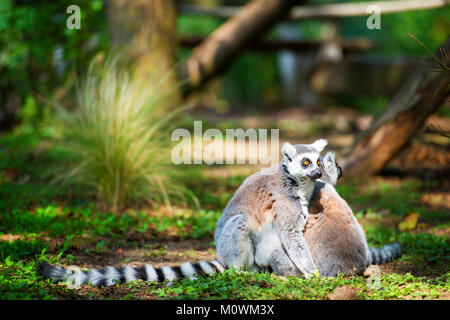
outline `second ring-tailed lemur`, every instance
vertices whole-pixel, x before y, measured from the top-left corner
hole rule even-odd
[[[327,188],[317,188],[326,183],[314,180],[323,174],[322,179],[329,183],[335,184],[341,170],[328,154],[322,162],[318,155],[326,145],[326,140],[319,140],[310,145],[284,145],[282,151],[283,160],[281,165],[253,175],[246,179],[225,209],[218,223],[215,235],[219,261],[203,261],[194,264],[189,262],[184,263],[177,267],[169,267],[155,268],[149,265],[138,268],[131,266],[125,266],[120,268],[108,267],[100,270],[92,269],[87,272],[78,269],[74,271],[51,265],[44,261],[39,262],[37,266],[39,272],[46,277],[79,285],[86,283],[109,285],[140,279],[159,282],[184,278],[194,279],[200,276],[206,276],[223,271],[231,266],[241,269],[256,270],[271,269],[280,275],[292,275],[301,276],[304,271],[307,276],[315,270],[314,261],[321,275],[328,276],[336,272],[353,272],[354,258],[348,264],[344,255],[348,253],[336,248],[326,251],[325,245],[334,241],[326,232],[322,232],[321,225],[333,233],[333,225],[329,219],[316,218],[334,212],[325,218],[339,217],[339,209],[321,204],[321,196],[329,198],[335,197],[339,207],[344,209],[344,215],[352,215],[350,207],[337,200],[343,201],[331,186],[334,193]],[[349,250],[353,252],[363,252],[357,259],[377,263],[386,262],[381,259],[373,259],[367,254],[365,238],[356,221],[356,227],[349,229],[356,230],[356,240],[363,244],[363,249]],[[308,213],[308,206],[312,208],[313,222],[307,224],[303,239],[302,232]],[[298,259],[295,264],[288,252],[292,252],[293,257]],[[376,252],[383,253],[383,249],[369,249]],[[329,254],[334,255],[330,261],[326,258]],[[339,269],[338,262],[343,263],[344,267]],[[294,216],[288,215],[297,210]],[[314,203],[309,204],[310,197]]]
[[[315,191],[311,200],[309,210],[310,215],[305,229],[305,238],[312,256],[321,276],[333,277],[339,273],[350,274],[362,274],[369,265],[386,263],[401,255],[401,249],[398,243],[385,245],[381,248],[368,247],[365,234],[347,203],[339,195],[333,187],[342,174],[342,170],[335,161],[335,156],[333,152],[328,152],[322,160],[321,167],[323,174],[320,180],[316,181]]]

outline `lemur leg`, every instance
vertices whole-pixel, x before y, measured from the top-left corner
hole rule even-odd
[[[284,249],[293,263],[301,272],[306,278],[310,278],[315,271],[316,273],[316,267],[303,234],[308,213],[303,211],[302,207],[294,200],[280,205],[275,208],[277,217],[274,221],[274,225],[278,231]]]
[[[216,240],[216,244],[218,259],[219,262],[228,267],[232,267],[241,270],[255,271],[256,269],[254,258],[254,253],[253,244],[251,240],[247,220],[247,216],[240,214],[230,217],[223,228],[223,230],[220,235]]]
[[[304,275],[300,271],[295,265],[284,250],[281,248],[273,251],[270,258],[270,265],[274,272],[278,275],[287,277],[288,276],[295,276],[300,277]]]

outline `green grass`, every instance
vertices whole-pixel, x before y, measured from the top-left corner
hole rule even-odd
[[[370,245],[379,246],[397,240],[403,247],[403,256],[389,265],[372,284],[367,277],[341,276],[331,279],[320,278],[302,279],[293,277],[283,278],[267,273],[237,273],[234,269],[207,279],[177,281],[172,285],[146,283],[142,281],[118,285],[111,288],[93,288],[86,286],[76,289],[54,283],[37,275],[34,269],[35,261],[41,259],[65,265],[79,264],[81,255],[93,254],[106,259],[120,248],[142,251],[148,259],[164,259],[171,252],[165,245],[167,241],[180,242],[195,239],[211,250],[214,246],[213,235],[216,223],[225,205],[246,176],[218,177],[205,176],[197,170],[189,172],[188,186],[198,198],[200,209],[185,205],[179,205],[169,210],[166,206],[158,205],[126,210],[119,214],[103,209],[81,189],[62,189],[49,183],[52,179],[51,166],[62,166],[71,156],[52,141],[52,131],[21,128],[13,133],[0,137],[0,218],[0,299],[233,299],[326,299],[338,288],[344,285],[358,288],[358,299],[439,299],[449,292],[450,274],[448,269],[450,246],[448,233],[436,234],[432,230],[446,230],[449,226],[448,211],[422,203],[420,196],[423,189],[438,187],[433,182],[409,178],[393,183],[388,179],[375,179],[368,181],[339,181],[338,191],[348,202],[362,222]],[[428,228],[400,232],[396,226],[410,212],[419,212],[419,222],[425,222]],[[195,256],[195,250],[190,249],[188,256]],[[122,263],[133,262],[125,256]],[[184,256],[178,262],[189,259]]]
[[[407,274],[402,276],[393,274],[380,277],[380,286],[372,289],[368,288],[366,279],[362,277],[348,277],[340,276],[336,278],[328,279],[317,277],[307,280],[294,277],[282,278],[269,273],[239,273],[233,270],[229,270],[224,273],[215,276],[210,279],[190,280],[183,280],[173,286],[166,286],[160,285],[148,292],[161,298],[186,299],[231,299],[326,299],[337,288],[345,285],[360,289],[358,296],[362,299],[381,299],[413,297],[419,297],[434,298],[439,297],[439,290],[449,290],[448,280],[450,275],[449,272],[444,276],[433,281]]]
[[[376,211],[387,211],[394,216],[398,217],[402,217],[412,212],[418,212],[421,217],[439,222],[448,224],[449,220],[449,213],[423,204],[420,199],[421,190],[428,187],[433,186],[433,181],[421,180],[414,178],[405,178],[399,185],[381,181],[370,182],[368,185],[363,181],[351,181],[346,184],[337,185],[336,189],[342,197],[352,204],[352,207],[356,214],[358,208],[362,208],[366,211],[372,210]]]

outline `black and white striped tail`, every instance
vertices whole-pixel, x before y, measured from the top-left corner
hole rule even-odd
[[[375,265],[387,263],[401,256],[402,252],[401,247],[399,243],[394,243],[386,245],[385,245],[381,248],[377,248],[369,247],[370,255],[370,261],[369,265]]]
[[[36,266],[38,272],[45,277],[64,282],[68,282],[76,286],[89,283],[96,286],[99,285],[111,286],[120,283],[133,281],[139,279],[147,281],[163,282],[167,280],[170,281],[184,278],[193,279],[210,276],[218,272],[223,272],[226,268],[215,260],[211,261],[203,261],[196,263],[186,262],[178,266],[173,267],[167,266],[156,268],[148,264],[142,267],[125,266],[118,268],[108,266],[103,269],[90,269],[86,272],[77,268],[75,271],[67,269],[57,265],[52,265],[45,261],[39,261]]]

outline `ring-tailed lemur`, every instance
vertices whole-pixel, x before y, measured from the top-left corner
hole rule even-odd
[[[309,202],[315,188],[315,180],[321,176],[320,163],[320,153],[327,144],[327,140],[321,139],[311,144],[292,145],[286,142],[282,147],[282,159],[281,164],[253,174],[244,181],[226,207],[217,224],[215,235],[218,261],[224,265],[238,269],[257,270],[272,269],[276,274],[284,276],[292,275],[309,277],[317,270],[303,236],[304,228],[309,215],[308,210]]]
[[[365,234],[345,200],[342,199],[333,187],[342,174],[342,170],[335,161],[335,156],[333,152],[328,152],[322,160],[321,167],[323,174],[320,180],[316,181],[315,191],[311,200],[309,210],[310,215],[306,226],[305,237],[312,256],[321,276],[333,277],[339,273],[350,274],[362,274],[369,265],[386,263],[401,255],[401,249],[398,243],[389,244],[379,249],[367,246]]]
[[[308,216],[309,201],[314,191],[314,180],[321,176],[318,159],[327,142],[322,139],[311,144],[299,145],[284,144],[282,148],[282,163],[266,170],[255,173],[244,181],[226,207],[217,225],[215,236],[218,258],[219,262],[215,261],[194,264],[187,262],[178,267],[170,267],[154,268],[149,265],[139,268],[127,266],[121,268],[107,267],[101,270],[92,269],[87,272],[77,269],[73,271],[41,261],[37,265],[37,271],[46,277],[62,281],[68,281],[78,285],[86,283],[112,285],[118,282],[124,282],[140,279],[155,281],[172,280],[180,278],[193,278],[203,275],[209,275],[229,267],[248,270],[260,270],[272,268],[279,275],[291,275],[282,267],[293,262],[296,270],[295,275],[299,276],[304,275],[308,277],[315,271],[316,267],[306,244],[303,233]]]

